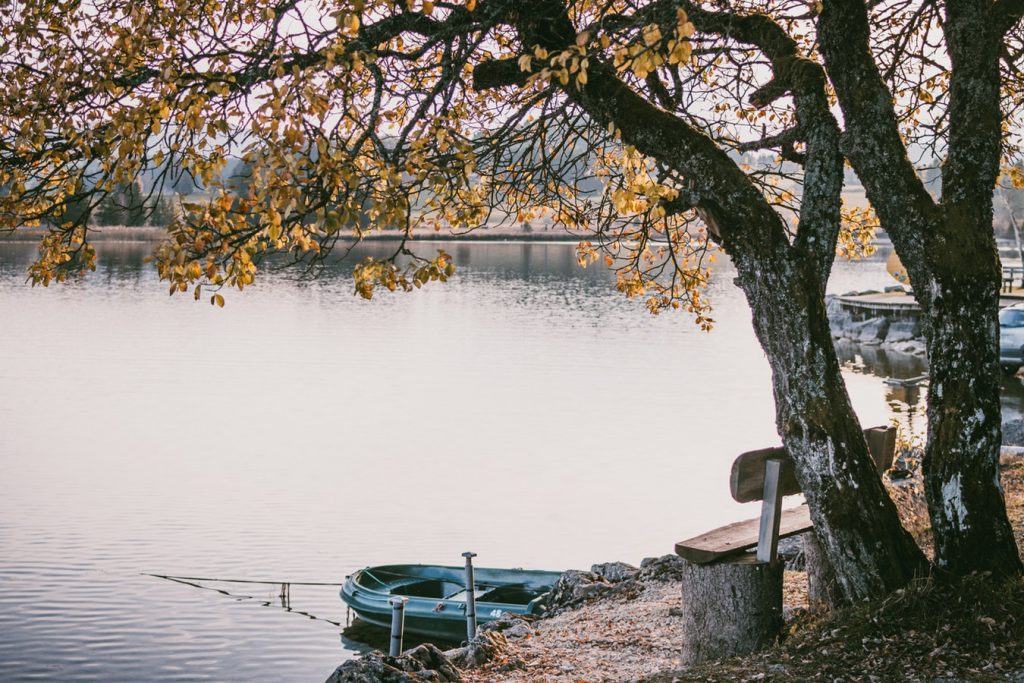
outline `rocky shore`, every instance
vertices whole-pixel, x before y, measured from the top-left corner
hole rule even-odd
[[[638,568],[621,562],[593,565],[590,570],[564,572],[550,598],[548,615],[538,620],[507,617],[483,626],[475,639],[446,652],[431,644],[420,645],[395,658],[376,651],[340,665],[326,683],[527,683],[726,681],[875,681],[902,680],[953,683],[969,681],[1024,681],[1024,580],[1001,587],[980,579],[953,586],[926,581],[877,604],[850,607],[830,614],[809,612],[799,539],[779,547],[788,565],[784,578],[784,607],[788,636],[783,643],[762,653],[685,669],[680,668],[680,560],[672,555],[644,560]],[[905,524],[926,552],[930,552],[930,537],[922,489],[919,449],[905,443],[899,449],[896,464],[884,479]],[[1008,511],[1020,548],[1024,548],[1024,448],[1008,444],[1003,453],[1002,476]],[[1009,425],[1007,436],[1011,444],[1024,442],[1024,420]]]
[[[418,683],[422,681],[493,683],[537,681],[635,681],[678,666],[679,586],[681,567],[679,557],[669,555],[644,560],[639,567],[620,562],[593,565],[590,571],[570,570],[564,573],[550,595],[548,613],[540,620],[506,617],[481,627],[479,636],[463,646],[445,652],[430,644],[421,645],[395,658],[376,652],[340,665],[326,683]]]
[[[875,345],[902,353],[922,357],[926,355],[926,349],[920,322],[914,317],[873,316],[862,319],[852,313],[842,302],[839,296],[829,295],[826,299],[826,308],[833,337],[840,340],[846,340],[865,345]],[[901,286],[886,288],[886,292],[905,291]],[[878,294],[877,292],[850,292],[851,295]]]

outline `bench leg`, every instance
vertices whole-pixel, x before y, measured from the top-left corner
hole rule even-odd
[[[814,531],[809,531],[802,536],[808,583],[808,603],[812,610],[828,610],[845,602],[845,596],[841,586],[837,580],[835,570],[820,544]]]
[[[782,607],[783,563],[779,561],[769,563],[759,562],[750,554],[709,564],[682,563],[682,664],[690,665],[711,659],[751,653],[772,645],[777,639],[783,627]]]

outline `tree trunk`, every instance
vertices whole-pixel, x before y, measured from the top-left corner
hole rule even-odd
[[[894,507],[877,475],[840,373],[824,306],[824,275],[834,254],[842,169],[834,143],[839,129],[819,121],[829,108],[800,88],[801,115],[814,147],[804,200],[813,196],[816,209],[801,217],[797,240],[792,240],[785,223],[747,176],[711,138],[681,119],[641,98],[608,64],[591,63],[585,86],[565,89],[565,94],[602,127],[612,123],[623,141],[694,182],[699,207],[710,228],[732,256],[753,315],[755,329],[772,369],[778,431],[795,463],[796,475],[806,496],[819,537],[848,599],[877,598],[901,587],[927,567],[922,554],[901,524]],[[537,1],[522,3],[517,27],[522,43],[556,51],[572,44],[577,35],[563,3]],[[799,80],[814,91],[819,72],[808,68]],[[777,56],[793,69],[795,53],[785,50]]]
[[[910,276],[916,298],[923,310],[929,355],[931,381],[928,406],[929,430],[924,462],[925,484],[935,539],[937,564],[957,573],[988,569],[1000,574],[1022,571],[1010,530],[999,485],[997,464],[1001,422],[999,402],[997,301],[1000,272],[992,231],[992,197],[1003,143],[1000,64],[1004,26],[993,21],[992,3],[981,0],[946,1],[942,29],[949,51],[951,69],[947,117],[946,157],[942,165],[942,202],[937,205],[927,193],[908,156],[900,134],[891,94],[872,55],[869,15],[865,4],[856,0],[835,0],[825,3],[819,24],[821,49],[844,116],[846,152]]]
[[[830,609],[846,601],[832,565],[817,539],[815,532],[811,531],[802,535],[804,558],[808,584],[808,602],[811,610]]]
[[[928,406],[929,432],[923,464],[926,491],[935,542],[935,564],[958,574],[987,570],[999,575],[1020,573],[1022,566],[1007,517],[999,479],[998,463],[1001,435],[998,305],[1001,271],[992,228],[994,191],[1003,144],[1000,65],[1002,35],[992,21],[992,4],[983,0],[948,0],[943,30],[951,60],[948,151],[942,166],[942,220],[928,238],[931,296],[926,329],[932,371]]]
[[[1001,439],[1000,372],[998,360],[998,303],[999,277],[998,262],[993,255],[988,270],[973,274],[963,258],[952,264],[952,274],[935,286],[927,333],[931,376],[928,407],[928,438],[923,465],[926,492],[935,543],[935,561],[938,566],[958,574],[984,570],[1004,575],[1021,572],[1021,562],[1007,516],[999,476],[998,462]]]
[[[749,264],[737,257],[740,283],[752,308],[755,330],[771,364],[779,433],[795,464],[797,477],[808,503],[820,544],[835,570],[837,580],[847,600],[880,597],[907,584],[914,576],[923,574],[928,566],[919,548],[900,523],[897,512],[872,463],[863,433],[851,406],[839,368],[825,310],[823,288],[812,261],[789,253]]]
[[[687,665],[718,658],[748,654],[769,646],[775,642],[783,626],[782,603],[783,562],[764,563],[749,555],[709,564],[682,563],[682,635],[683,639],[682,662]]]

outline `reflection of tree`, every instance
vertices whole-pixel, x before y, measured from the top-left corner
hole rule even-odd
[[[923,357],[896,351],[876,345],[863,345],[847,340],[836,340],[836,351],[841,364],[847,369],[884,378],[908,379],[928,373],[928,361]]]
[[[845,371],[874,376],[884,379],[908,380],[921,377],[928,372],[927,360],[922,357],[899,352],[876,345],[862,345],[846,340],[836,340],[836,352]],[[927,382],[891,383],[885,382],[885,399],[894,417],[905,434],[924,435],[927,424],[926,412]]]
[[[863,345],[847,340],[836,340],[837,355],[845,371],[857,374],[870,375],[884,379],[894,378],[904,380],[922,376],[928,372],[928,364],[925,358],[895,351],[875,345]],[[926,380],[922,382],[902,384],[885,384],[885,399],[900,427],[909,433],[923,435],[927,427],[926,410],[928,384]],[[1024,418],[1024,379],[1013,376],[1004,378],[1001,385],[1001,409],[1003,422],[1013,419]]]

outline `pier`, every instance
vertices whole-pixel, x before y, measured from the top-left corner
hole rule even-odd
[[[865,320],[881,317],[896,319],[916,320],[920,314],[920,308],[912,293],[900,287],[894,287],[881,292],[877,291],[853,292],[837,296],[836,300],[843,309],[850,313],[854,320]],[[1015,303],[1024,302],[1024,287],[1014,287],[1009,291],[1001,291],[999,303],[1000,309]]]

